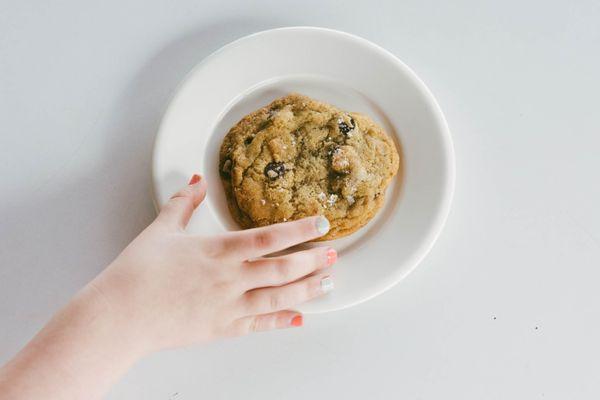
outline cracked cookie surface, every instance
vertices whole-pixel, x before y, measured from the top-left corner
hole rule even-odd
[[[399,155],[394,143],[382,128],[365,115],[340,110],[333,106],[298,94],[289,94],[246,116],[230,129],[221,146],[219,168],[230,211],[234,219],[245,229],[317,215],[326,216],[332,225],[329,233],[318,240],[330,240],[348,235],[366,224],[383,205],[386,188],[399,169]]]

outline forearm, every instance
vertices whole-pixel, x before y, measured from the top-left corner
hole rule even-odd
[[[123,330],[125,325],[120,322],[119,317],[92,287],[88,286],[47,324],[16,357],[0,370],[0,399],[20,400],[31,399],[96,399],[101,397],[119,377],[125,373],[143,352],[132,332]]]

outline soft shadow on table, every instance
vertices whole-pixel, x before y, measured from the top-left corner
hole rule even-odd
[[[178,84],[199,61],[228,42],[251,33],[278,26],[266,21],[231,20],[201,28],[172,41],[142,66],[139,72],[105,115],[109,122],[105,132],[95,133],[104,136],[105,155],[95,169],[86,173],[84,178],[72,180],[68,187],[58,187],[48,198],[42,195],[26,199],[0,212],[3,232],[10,233],[9,240],[0,245],[0,250],[7,252],[0,259],[4,265],[0,271],[0,312],[4,328],[0,330],[0,363],[12,354],[28,340],[24,333],[32,334],[83,285],[104,268],[155,216],[151,185],[151,161],[154,138],[164,111]],[[30,251],[14,251],[24,247],[31,242]],[[172,177],[186,184],[189,177]],[[63,174],[73,173],[66,168]]]

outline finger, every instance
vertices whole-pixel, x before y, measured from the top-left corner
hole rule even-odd
[[[227,256],[243,260],[267,255],[310,240],[315,239],[326,234],[329,230],[329,222],[324,216],[316,216],[290,222],[276,224],[265,227],[257,228],[234,232],[216,237],[213,243],[219,256]]]
[[[244,312],[247,315],[264,314],[291,308],[312,299],[320,296],[333,290],[334,286],[332,277],[328,275],[314,275],[284,286],[256,289],[248,292],[242,297]]]
[[[277,312],[246,317],[236,320],[231,327],[231,334],[234,336],[240,336],[255,332],[267,331],[277,329],[282,329],[294,327],[299,327],[303,325],[303,315],[295,311],[286,310]]]
[[[256,288],[272,286],[280,286],[295,281],[316,271],[333,265],[337,260],[337,253],[332,247],[320,247],[304,251],[300,251],[280,257],[266,258],[244,263],[243,270],[245,277],[244,281],[248,282],[249,288]]]
[[[184,229],[188,223],[192,215],[194,210],[205,198],[207,185],[204,179],[199,175],[194,174],[188,185],[177,192],[170,199],[162,208],[157,220],[178,229]]]

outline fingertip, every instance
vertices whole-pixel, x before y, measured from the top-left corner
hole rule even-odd
[[[330,247],[331,248],[328,248],[326,252],[327,262],[327,266],[330,266],[337,262],[338,256],[337,251],[334,249]]]
[[[321,215],[322,216],[317,216],[314,221],[315,226],[317,233],[321,236],[322,236],[328,233],[330,229],[330,224],[329,220],[325,217]]]
[[[300,327],[304,325],[303,315],[300,314],[294,315],[290,321],[290,326],[293,327]]]
[[[185,228],[191,217],[194,211],[201,203],[205,199],[207,185],[204,179],[199,174],[194,174],[189,181],[187,185],[174,194],[166,204],[162,208],[158,218],[159,220],[176,227]]]
[[[205,179],[200,174],[194,174],[191,178],[188,185],[192,191],[193,204],[195,208],[203,201],[206,195],[207,184]]]
[[[197,174],[193,174],[188,184],[191,186],[196,184],[201,181],[201,176]]]
[[[319,283],[319,287],[322,294],[325,294],[330,292],[334,290],[335,286],[333,279],[331,276],[325,276],[320,279]]]

